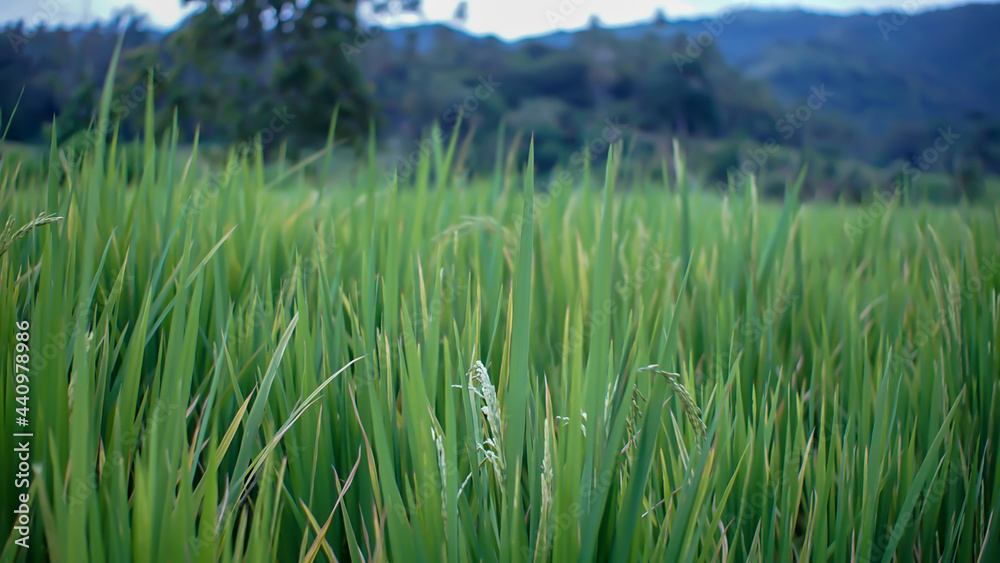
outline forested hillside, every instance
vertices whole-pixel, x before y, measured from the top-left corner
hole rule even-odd
[[[896,13],[842,17],[801,12],[735,11],[696,21],[671,21],[664,16],[645,24],[609,29],[594,24],[588,29],[513,42],[471,36],[442,24],[386,30],[359,21],[354,13],[332,2],[309,2],[286,12],[227,12],[211,1],[175,30],[155,31],[128,12],[109,24],[83,29],[28,29],[16,23],[5,30],[11,48],[0,48],[0,108],[8,115],[20,99],[7,139],[47,145],[52,117],[58,115],[58,141],[63,144],[90,126],[100,86],[120,31],[125,29],[121,79],[114,114],[126,138],[136,133],[150,72],[157,97],[159,127],[166,131],[177,112],[181,133],[191,140],[197,128],[202,142],[228,143],[254,137],[279,107],[289,121],[265,148],[268,154],[284,142],[292,152],[322,145],[335,107],[340,106],[337,132],[360,149],[373,123],[386,153],[405,153],[436,121],[449,136],[463,114],[462,135],[479,139],[467,158],[488,163],[501,122],[512,132],[535,133],[538,166],[544,171],[597,136],[624,135],[655,162],[677,137],[692,151],[692,165],[710,182],[720,182],[742,168],[763,175],[777,166],[777,177],[806,162],[815,163],[805,193],[860,191],[909,163],[923,171],[941,171],[956,179],[958,192],[980,193],[982,176],[1000,173],[1000,116],[994,98],[1000,84],[1000,43],[991,39],[1000,24],[1000,5],[973,5],[912,15]],[[944,130],[952,142],[932,164],[919,159]],[[748,156],[770,146],[766,163]]]

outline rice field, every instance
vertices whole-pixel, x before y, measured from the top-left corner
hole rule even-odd
[[[92,149],[78,161],[50,154],[54,166],[31,173],[10,160],[0,165],[0,218],[13,217],[0,245],[0,425],[2,561],[899,561],[1000,562],[1000,466],[996,452],[1000,419],[1000,207],[928,207],[895,200],[858,207],[803,204],[797,197],[802,178],[790,178],[785,202],[762,202],[751,179],[724,197],[691,190],[678,152],[665,181],[632,176],[617,147],[548,182],[513,148],[499,152],[494,170],[463,173],[454,141],[421,156],[413,172],[386,182],[374,159],[346,181],[327,165],[333,145],[303,161],[264,166],[261,151],[233,154],[225,168],[201,164],[196,147],[179,160],[177,135],[137,140],[143,169],[134,171],[112,129],[98,127]],[[26,477],[16,478],[25,449],[19,433],[29,433]]]

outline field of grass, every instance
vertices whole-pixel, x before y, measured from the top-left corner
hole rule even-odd
[[[800,205],[794,177],[783,205],[760,203],[754,185],[738,186],[729,198],[691,192],[683,181],[614,186],[628,164],[604,154],[556,185],[535,185],[530,160],[507,166],[501,153],[494,176],[466,183],[453,175],[454,145],[423,156],[414,174],[385,186],[383,170],[370,170],[345,185],[319,192],[296,165],[267,168],[253,155],[209,174],[193,154],[183,167],[174,167],[173,145],[146,138],[141,174],[124,171],[118,143],[99,140],[80,164],[67,163],[61,173],[22,175],[10,160],[0,168],[0,217],[16,218],[5,238],[43,212],[62,218],[24,233],[0,257],[0,441],[2,561],[848,561],[1000,561],[1000,435],[1000,208]],[[28,486],[17,479],[23,432],[30,432]],[[28,525],[17,529],[21,499],[27,498]],[[324,153],[307,165],[325,176]]]

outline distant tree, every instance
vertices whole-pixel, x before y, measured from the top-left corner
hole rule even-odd
[[[872,185],[870,179],[866,178],[859,166],[852,166],[841,182],[841,188],[839,193],[847,202],[856,203],[860,202],[866,193],[870,191]]]
[[[463,24],[468,20],[468,1],[462,1],[457,6],[453,16],[453,19]]]
[[[179,72],[190,75],[183,85],[190,95],[194,89],[207,104],[202,113],[225,113],[224,123],[233,124],[228,130],[219,131],[227,137],[244,138],[266,129],[276,111],[291,120],[273,138],[292,138],[302,145],[315,144],[325,138],[334,108],[340,104],[339,132],[348,136],[363,136],[375,115],[369,90],[356,66],[356,58],[383,30],[359,25],[358,12],[363,8],[375,14],[396,14],[420,11],[421,2],[412,0],[313,0],[290,2],[283,0],[183,0],[187,4],[201,5],[204,9],[189,18],[171,40],[178,57],[172,66]]]
[[[974,157],[958,157],[955,165],[954,178],[956,187],[958,192],[969,201],[975,201],[981,198],[985,190],[984,168],[981,158]]]

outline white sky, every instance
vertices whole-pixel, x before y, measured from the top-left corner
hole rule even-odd
[[[576,29],[586,26],[591,16],[596,15],[606,25],[622,25],[650,19],[658,8],[662,8],[670,19],[716,14],[738,6],[769,8],[802,8],[812,11],[835,13],[902,11],[908,14],[929,9],[967,3],[962,0],[872,0],[866,1],[836,0],[519,0],[468,0],[468,18],[463,27],[472,34],[492,34],[507,39],[543,34],[560,29]],[[0,23],[23,19],[32,27],[43,21],[51,25],[105,20],[116,10],[132,4],[140,12],[148,13],[154,26],[166,28],[174,26],[195,8],[182,9],[180,0],[0,0]],[[460,0],[423,0],[425,21],[450,21]],[[398,23],[417,23],[418,19],[406,18]],[[395,22],[379,22],[390,25]]]

